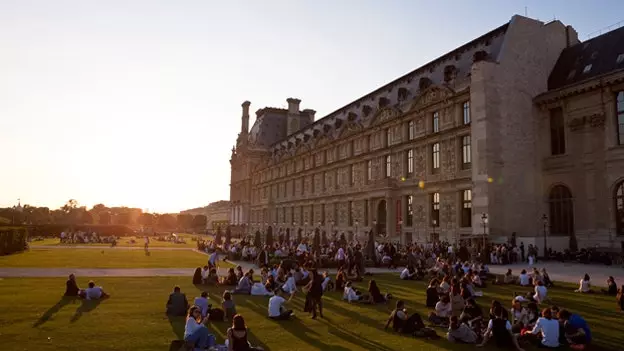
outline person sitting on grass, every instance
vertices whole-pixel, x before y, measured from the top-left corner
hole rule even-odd
[[[477,343],[477,334],[466,324],[460,322],[457,316],[452,316],[450,319],[450,324],[449,329],[447,334],[447,338],[450,342],[459,343],[473,344]]]
[[[606,282],[607,282],[607,289],[601,289],[601,292],[606,295],[615,296],[618,294],[618,288],[613,276],[609,276]]]
[[[294,293],[289,296],[291,297],[287,300],[282,296],[286,294],[282,289],[278,289],[275,294],[275,295],[270,298],[268,304],[268,318],[275,320],[286,320],[290,318],[293,314],[293,310],[285,310],[284,305],[290,302],[294,296]]]
[[[69,297],[77,297],[80,295],[81,291],[78,286],[74,274],[70,274],[67,281],[66,282],[66,289],[65,291],[64,296]]]
[[[503,280],[503,284],[515,284],[517,280],[516,279],[513,275],[511,269],[508,269],[504,276]]]
[[[223,293],[222,300],[223,298],[222,304],[222,308],[224,312],[224,319],[225,321],[232,320],[232,319],[236,314],[236,307],[234,301],[232,300],[232,296],[230,292],[226,291]]]
[[[619,310],[620,308],[620,312],[624,312],[624,285],[622,285],[617,294],[616,301],[617,299]]]
[[[228,351],[263,351],[263,349],[251,346],[247,338],[247,328],[244,319],[242,315],[236,314],[232,319],[232,326],[228,328],[226,334],[227,334],[226,345]]]
[[[522,286],[528,286],[531,284],[529,275],[527,274],[526,270],[523,269],[518,279],[519,284]]]
[[[95,284],[93,280],[88,283],[88,287],[89,288],[85,289],[85,298],[88,300],[95,300],[104,299],[110,297],[106,292],[104,292],[102,287],[100,286],[95,286]]]
[[[558,318],[560,323],[563,323],[566,339],[570,347],[575,350],[584,350],[591,343],[592,337],[591,331],[587,323],[580,315],[570,313],[567,309],[563,309],[558,312]]]
[[[195,285],[201,285],[203,282],[203,278],[202,269],[201,267],[197,267],[194,272],[192,280],[192,283]]]
[[[409,316],[402,300],[397,300],[395,309],[391,313],[389,318],[384,328],[385,331],[392,324],[393,331],[403,334],[413,335],[417,331],[425,328],[425,326],[420,315],[416,312]]]
[[[293,294],[297,291],[295,277],[294,277],[292,272],[289,272],[287,276],[286,282],[282,285],[281,290],[289,294]]]
[[[345,285],[345,287],[343,293],[343,300],[347,300],[349,303],[354,302],[366,302],[370,301],[368,296],[364,296],[360,293],[352,286],[352,282],[348,281]]]
[[[234,291],[232,291],[232,294],[242,294],[249,295],[251,294],[251,290],[252,284],[250,277],[250,273],[248,272],[240,279]]]
[[[446,275],[443,279],[439,286],[438,291],[442,294],[447,294],[450,292],[451,284],[450,286],[450,281],[451,279],[449,275]]]
[[[426,290],[426,306],[429,307],[434,307],[439,300],[438,282],[439,281],[435,278],[430,281],[429,285]]]
[[[220,284],[228,286],[233,286],[237,285],[238,280],[237,277],[236,272],[235,274],[234,268],[229,268],[227,275]]]
[[[550,278],[545,268],[542,268],[541,273],[544,285],[548,288],[553,287],[554,287],[554,284]]]
[[[185,294],[181,292],[180,286],[175,286],[173,292],[169,296],[166,306],[166,314],[170,316],[185,316],[187,312],[189,306],[187,298]]]
[[[235,272],[237,280],[236,278],[237,283],[244,275],[243,270],[242,272],[242,268],[239,264],[236,268]]]
[[[586,293],[592,293],[591,287],[590,276],[586,273],[579,283],[579,288],[575,290],[575,292]]]
[[[217,285],[219,280],[218,274],[216,269],[212,268],[209,272],[207,277],[203,280],[204,284],[211,285]]]
[[[460,322],[470,325],[474,324],[477,321],[483,318],[483,313],[481,308],[474,299],[469,299],[465,301],[465,306],[459,318]]]
[[[344,272],[342,269],[339,269],[336,276],[335,287],[335,291],[343,291],[345,287],[346,280]]]
[[[279,286],[275,280],[274,276],[269,274],[266,279],[266,281],[264,284],[266,290],[270,292],[271,292],[277,289]]]
[[[511,330],[512,328],[511,323],[503,317],[503,311],[506,311],[500,306],[495,306],[493,313],[496,317],[489,321],[482,343],[476,346],[482,347],[486,345],[491,338],[494,338],[497,348],[504,348],[508,349],[513,348],[518,351],[524,351],[519,345],[517,339]]]
[[[555,319],[551,318],[553,317],[552,312],[550,308],[547,308],[542,311],[541,317],[537,321],[533,329],[524,334],[526,335],[529,334],[536,336],[541,336],[541,340],[539,339],[538,347],[543,348],[558,348],[560,344],[559,343],[559,322]]]
[[[331,278],[328,272],[326,271],[325,271],[322,276],[323,278],[322,287],[324,292],[333,290],[334,284],[331,280]]]
[[[416,279],[416,275],[417,273],[413,266],[409,265],[401,272],[400,277],[401,280],[412,280]]]
[[[210,271],[208,266],[206,265],[204,266],[203,267],[201,272],[202,278],[202,284],[207,284],[208,282]]]
[[[379,289],[375,280],[371,279],[369,282],[368,290],[369,296],[369,303],[372,304],[385,303],[388,301],[387,300],[386,296],[382,295]]]
[[[449,323],[449,319],[453,313],[452,306],[449,296],[444,294],[435,306],[435,311],[432,311],[429,316],[429,320],[432,324],[447,327]]]
[[[511,317],[510,321],[512,325],[512,331],[515,333],[520,333],[524,329],[527,324],[528,320],[528,310],[522,306],[521,302],[513,298],[512,302],[512,306],[510,310],[509,316]]]
[[[201,312],[201,308],[197,306],[193,306],[189,309],[187,317],[184,334],[184,341],[189,345],[203,349],[206,349],[212,347],[216,344],[216,340],[215,336],[211,334],[205,324],[209,321],[208,316],[202,318]]]
[[[203,291],[200,297],[196,297],[194,300],[194,305],[200,307],[202,317],[207,317],[210,306],[208,300],[208,293],[205,291]]]

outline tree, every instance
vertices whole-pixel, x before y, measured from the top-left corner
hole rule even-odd
[[[272,226],[270,226],[267,228],[266,239],[266,245],[271,246],[273,245],[273,230]]]
[[[222,237],[221,227],[219,226],[217,229],[215,239],[215,244],[217,245],[221,245]]]
[[[254,245],[256,248],[260,248],[262,245],[261,238],[261,234],[259,230],[255,232]]]
[[[139,216],[138,221],[138,223],[143,226],[145,227],[149,227],[153,226],[154,222],[154,215],[149,213],[143,213]]]
[[[157,222],[157,226],[161,229],[166,230],[170,230],[176,227],[176,218],[169,214],[163,214],[159,216],[158,217]]]
[[[110,212],[106,211],[102,211],[97,214],[98,216],[98,223],[101,225],[110,225],[111,223],[111,216]]]
[[[78,210],[78,212],[80,217],[79,222],[82,224],[92,224],[94,223],[94,219],[92,214],[90,213],[92,212],[87,211],[85,207],[83,207]]]
[[[177,220],[177,225],[178,229],[183,231],[187,231],[187,229],[192,227],[193,220],[193,216],[189,214],[178,214],[176,218]]]
[[[201,229],[202,231],[206,229],[207,225],[207,217],[204,215],[195,215],[193,218],[192,223],[192,227],[197,230]]]
[[[225,244],[228,245],[231,243],[231,229],[229,225],[226,229],[225,238]]]
[[[123,213],[119,213],[115,216],[115,220],[117,224],[124,225],[130,225],[132,220],[131,215],[129,212],[121,212]]]

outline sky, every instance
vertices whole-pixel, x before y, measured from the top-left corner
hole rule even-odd
[[[22,203],[58,208],[71,198],[88,207],[98,204],[138,207],[153,212],[175,212],[229,198],[230,151],[240,130],[241,102],[251,100],[252,126],[256,110],[266,106],[285,107],[287,97],[301,98],[301,108],[316,109],[318,119],[382,85],[509,21],[515,13],[550,22],[554,17],[574,27],[583,41],[592,33],[624,20],[624,1],[551,0],[547,1],[460,0],[454,1],[297,0],[229,1],[77,0],[0,0],[0,207],[14,206],[20,198]]]

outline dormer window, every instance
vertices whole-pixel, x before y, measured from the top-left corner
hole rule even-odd
[[[576,70],[572,69],[574,70],[570,71],[567,77],[567,80],[569,80],[573,79],[576,73]]]
[[[446,65],[444,69],[444,81],[447,83],[451,81],[455,78],[456,74],[456,67],[453,65]]]
[[[585,66],[583,70],[583,74],[590,72],[591,68],[592,68],[592,64],[589,64]]]
[[[389,105],[389,99],[388,99],[384,97],[380,97],[378,103],[379,108],[383,108]]]
[[[398,89],[398,91],[397,95],[398,101],[403,101],[407,99],[408,91],[406,88],[402,87]]]
[[[419,81],[419,90],[423,91],[432,85],[432,80],[426,77],[422,77]]]
[[[616,60],[616,63],[619,64],[623,62],[624,62],[624,53],[620,54],[619,54]]]
[[[478,62],[486,60],[488,57],[488,53],[485,51],[481,50],[474,53],[473,58],[473,62]]]

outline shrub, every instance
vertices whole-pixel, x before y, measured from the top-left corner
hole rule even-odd
[[[0,230],[0,256],[7,255],[18,252],[22,252],[28,248],[27,239],[28,235],[28,231],[24,228],[2,227]]]

